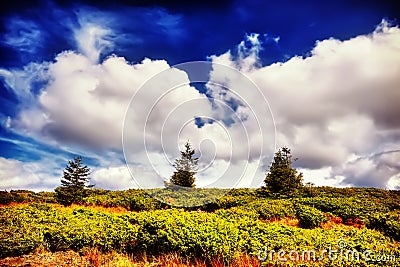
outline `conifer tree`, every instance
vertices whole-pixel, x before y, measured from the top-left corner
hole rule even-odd
[[[175,160],[174,166],[176,170],[172,176],[170,180],[171,184],[184,187],[195,187],[195,179],[194,175],[197,173],[198,158],[194,157],[195,151],[191,146],[190,142],[188,140],[185,145],[185,150],[180,152],[181,153],[181,157]]]
[[[298,160],[292,158],[291,152],[289,148],[283,147],[276,152],[272,163],[266,177],[264,181],[269,192],[273,193],[277,193],[288,196],[292,196],[298,194],[299,190],[304,186],[302,185],[303,177],[302,173],[297,173],[296,169],[292,168],[293,161]]]
[[[63,205],[68,206],[74,203],[81,203],[83,199],[87,194],[87,189],[92,187],[95,185],[87,185],[90,180],[90,169],[87,165],[82,165],[82,159],[79,155],[78,157],[74,157],[74,161],[69,161],[68,164],[63,172],[63,176],[61,180],[61,186],[56,188],[56,197],[59,203]]]

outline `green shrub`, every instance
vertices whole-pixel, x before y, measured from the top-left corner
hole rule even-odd
[[[0,204],[2,205],[6,205],[10,204],[13,200],[13,199],[10,193],[6,191],[0,191]]]
[[[62,211],[46,204],[32,204],[28,206],[4,208],[0,209],[0,221],[2,228],[0,243],[0,257],[21,255],[28,253],[41,246],[45,247],[52,251],[72,249],[78,251],[86,247],[95,247],[104,251],[117,250],[123,252],[130,251],[133,245],[136,241],[136,237],[138,226],[130,224],[126,218],[117,215],[101,212],[94,211],[88,208],[79,208],[72,211]]]
[[[307,228],[311,229],[317,227],[319,227],[322,223],[327,221],[326,215],[318,209],[304,205],[296,205],[296,214],[299,220],[300,226],[303,228]]]
[[[215,210],[215,214],[228,221],[237,221],[241,219],[252,220],[256,220],[260,217],[259,216],[258,212],[254,209],[246,207],[231,207],[233,208],[225,209],[220,209],[216,211]]]
[[[197,257],[207,260],[211,266],[214,259],[222,260],[226,266],[235,255],[246,253],[255,256],[264,248],[277,251],[281,249],[302,251],[313,249],[319,251],[330,248],[336,249],[338,239],[345,238],[349,249],[369,250],[382,254],[391,254],[400,256],[400,245],[379,231],[338,226],[331,229],[306,229],[275,223],[267,223],[257,220],[258,212],[246,206],[232,208],[225,210],[221,209],[211,213],[173,209],[125,213],[121,214],[97,211],[92,208],[62,208],[46,204],[33,204],[0,208],[0,257],[17,256],[31,252],[40,247],[46,247],[53,251],[69,249],[80,251],[93,247],[103,251],[117,251],[131,253],[145,253],[149,255],[168,252],[177,253],[184,257]],[[296,204],[296,211],[311,217],[316,212],[313,208]],[[326,258],[319,262],[302,262],[303,266],[332,266],[332,261]],[[381,265],[361,260],[356,266],[379,266]],[[396,266],[396,262],[385,262],[385,266]],[[347,266],[345,261],[339,262],[334,266]],[[266,261],[265,264],[273,265],[278,262]]]
[[[133,211],[152,210],[159,209],[165,206],[142,190],[130,189],[131,190],[119,191],[109,191],[104,190],[98,191],[100,193],[92,193],[89,197],[84,198],[84,205],[94,205],[106,207],[122,207],[128,210]]]
[[[292,218],[296,218],[296,211],[292,202],[288,200],[283,199],[279,200],[275,200],[269,199],[271,200],[259,200],[251,202],[246,206],[256,210],[259,215],[259,219],[265,220],[269,220],[285,218],[287,217]]]
[[[96,189],[84,200],[86,205],[99,205],[107,207],[123,207],[148,211],[119,213],[101,212],[92,207],[64,208],[55,205],[36,203],[5,207],[0,207],[0,257],[17,256],[32,252],[38,248],[44,247],[54,251],[72,249],[76,251],[84,251],[88,248],[94,247],[102,251],[114,251],[152,255],[159,253],[177,253],[184,257],[206,259],[211,266],[214,259],[222,260],[226,266],[234,256],[245,253],[255,256],[264,248],[277,251],[281,249],[302,251],[313,249],[319,251],[330,248],[336,249],[338,239],[345,239],[349,249],[370,250],[378,254],[395,255],[400,258],[399,233],[399,210],[391,211],[387,203],[392,203],[396,198],[392,193],[388,194],[378,191],[366,191],[372,199],[359,198],[357,194],[365,191],[353,189],[353,196],[282,199],[269,199],[252,190],[234,190],[230,192],[213,189],[198,189],[192,194],[183,195],[182,200],[190,202],[196,196],[205,198],[215,196],[222,192],[226,195],[215,202],[213,212],[191,211],[183,209],[165,209],[165,204],[155,200],[141,190],[109,191]],[[360,229],[334,224],[331,229],[318,227],[326,219],[325,214],[332,214],[346,218],[364,218],[367,226]],[[320,266],[348,266],[348,262],[332,262],[327,258],[321,261],[309,261],[300,263],[303,267]],[[303,228],[284,225],[280,222],[264,222],[285,217],[298,217]],[[24,199],[37,197],[38,193],[26,191],[12,193]],[[360,260],[353,266],[384,266],[379,263]],[[175,193],[162,189],[154,189],[165,197],[173,197]],[[278,266],[282,263],[273,260],[263,263],[268,266]],[[397,262],[384,262],[385,266],[398,266]],[[40,194],[41,199],[51,199],[52,195]]]
[[[297,199],[296,202],[305,205],[311,206],[321,211],[325,212],[330,213],[341,218],[345,222],[352,220],[359,219],[365,223],[372,214],[380,213],[389,211],[388,207],[383,203],[379,201],[372,199],[349,197],[345,198],[341,197],[340,198],[320,197],[315,197],[313,198],[307,198]]]
[[[381,213],[373,214],[369,219],[368,224],[367,222],[367,227],[383,231],[386,235],[398,241],[400,241],[400,214],[398,213],[392,212],[390,213]]]

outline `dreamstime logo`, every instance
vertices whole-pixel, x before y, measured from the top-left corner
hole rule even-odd
[[[160,197],[159,189],[156,194],[154,188],[162,188],[174,171],[173,163],[179,154],[188,139],[199,154],[199,167],[196,177],[196,188],[234,188],[238,186],[258,187],[265,178],[257,174],[272,159],[275,147],[275,126],[269,104],[260,89],[249,78],[239,71],[228,66],[204,61],[195,61],[176,65],[155,75],[143,84],[135,91],[125,115],[123,130],[123,146],[124,156],[129,170],[137,187],[145,190],[154,197],[164,202],[168,202],[165,197]],[[204,197],[198,201],[186,202],[175,201],[176,206],[198,206],[214,201],[216,196],[210,198]],[[195,195],[198,190],[183,188],[179,188],[185,191],[185,196],[189,192]]]
[[[327,258],[331,261],[358,261],[362,260],[368,262],[383,262],[396,261],[396,255],[378,254],[373,251],[369,250],[359,251],[355,249],[348,248],[348,245],[345,239],[339,239],[336,244],[336,248],[330,248],[319,251],[311,250],[305,250],[301,251],[293,250],[289,251],[282,249],[277,251],[273,250],[269,250],[266,246],[264,249],[259,250],[257,256],[260,261],[272,261],[276,260],[281,261],[321,261]]]

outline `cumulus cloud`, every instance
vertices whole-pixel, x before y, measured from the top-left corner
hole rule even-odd
[[[92,183],[94,183],[97,188],[109,189],[114,190],[125,190],[131,188],[137,187],[137,186],[132,179],[128,169],[126,166],[120,166],[116,167],[101,168],[97,169],[91,174],[91,179]]]
[[[49,78],[49,83],[41,92],[39,96],[34,96],[32,92],[27,94],[36,99],[36,105],[22,108],[17,119],[11,123],[19,130],[27,132],[40,139],[54,140],[62,144],[77,144],[94,148],[121,148],[121,136],[123,117],[130,98],[138,87],[149,77],[162,70],[169,67],[165,61],[158,61],[144,60],[141,64],[131,65],[122,58],[110,57],[100,65],[93,64],[86,56],[72,52],[66,52],[57,56],[55,62],[48,65],[48,70],[46,74]],[[14,74],[14,83],[8,83],[16,92],[27,83],[31,82],[28,74],[28,79]]]
[[[93,62],[98,62],[100,54],[107,50],[111,50],[113,45],[111,41],[107,40],[107,37],[111,35],[111,30],[103,28],[97,25],[87,24],[82,26],[79,30],[76,30],[75,34],[75,38],[80,52],[85,55]]]
[[[310,170],[315,170],[332,167],[329,173],[330,178],[340,180],[341,175],[345,176],[343,184],[359,186],[386,186],[390,178],[398,173],[398,169],[391,167],[387,171],[382,157],[372,157],[368,156],[390,149],[398,149],[400,107],[397,102],[400,97],[400,29],[383,22],[373,33],[342,41],[332,38],[318,42],[308,57],[294,57],[286,62],[259,68],[251,68],[247,67],[242,69],[260,88],[271,105],[277,128],[277,146],[289,146],[300,159],[296,166]],[[222,55],[211,57],[213,61],[235,66],[235,58],[230,51]],[[253,59],[246,62],[257,62],[257,53],[247,55]],[[220,91],[210,88],[211,94],[221,95]],[[354,157],[361,158],[354,162]],[[229,86],[233,84],[228,81]]]
[[[354,186],[377,187],[395,189],[399,181],[398,175],[400,174],[400,150],[395,150],[393,151],[386,151],[374,154],[367,157],[360,157],[347,162],[338,168],[336,172],[344,177],[343,182],[344,183]]]
[[[145,83],[151,77],[171,67],[165,61],[145,59],[141,63],[131,64],[121,57],[111,56],[100,64],[96,64],[86,55],[70,51],[59,54],[53,63],[45,63],[47,82],[38,95],[31,90],[33,73],[29,69],[10,71],[3,70],[9,87],[19,94],[21,101],[33,105],[22,105],[17,117],[9,122],[13,130],[33,137],[42,142],[61,147],[65,150],[80,151],[90,155],[92,150],[97,156],[110,151],[121,151],[122,147],[121,139],[125,113],[129,104],[133,111],[127,113],[125,124],[129,134],[129,141],[125,143],[125,153],[134,160],[136,176],[143,177],[146,185],[161,186],[153,181],[160,177],[152,165],[156,162],[155,167],[169,172],[162,171],[164,178],[171,174],[171,163],[178,154],[178,143],[190,139],[202,141],[204,133],[198,133],[194,117],[200,115],[211,115],[212,107],[206,96],[198,92],[195,88],[190,86],[188,75],[183,70],[173,69],[167,76]],[[190,131],[190,136],[179,136],[181,127]],[[110,185],[98,177],[105,171],[96,173],[96,179],[104,186]],[[182,85],[176,89],[172,86],[177,82]],[[100,167],[108,167],[105,161]],[[147,84],[147,88],[142,88],[142,84]],[[125,188],[126,183],[119,185]],[[136,97],[130,103],[132,96]],[[31,70],[40,69],[39,66]],[[207,138],[214,138],[208,134]],[[143,141],[147,146],[143,148]],[[111,173],[116,169],[110,169]]]
[[[49,144],[77,148],[97,155],[100,165],[93,173],[94,182],[100,187],[118,189],[140,186],[152,187],[161,185],[173,172],[171,164],[188,138],[198,150],[201,158],[197,184],[201,186],[259,186],[264,177],[264,172],[272,158],[275,145],[275,122],[277,147],[288,146],[299,159],[296,164],[316,185],[397,187],[400,173],[398,164],[400,129],[398,98],[400,100],[400,29],[383,22],[373,33],[342,41],[333,38],[318,41],[308,57],[294,57],[285,62],[262,67],[257,54],[263,49],[259,34],[251,34],[233,51],[209,57],[211,61],[225,66],[214,65],[210,72],[206,95],[191,87],[189,74],[181,69],[171,69],[167,61],[146,59],[139,63],[128,63],[124,57],[112,56],[102,60],[102,53],[113,47],[111,30],[83,21],[74,33],[79,48],[78,52],[68,51],[58,54],[53,62],[33,63],[20,70],[0,70],[9,89],[13,90],[22,103],[17,116],[6,121],[10,129]],[[3,159],[5,173],[1,177],[11,176],[10,183],[31,186],[20,179],[27,170],[24,163]],[[120,153],[123,126],[128,130],[124,133],[127,159],[135,180],[130,179],[129,170],[119,161],[108,163],[109,156],[102,157],[103,153]],[[161,25],[178,23],[172,17]],[[200,128],[196,123],[196,117],[204,122]],[[29,179],[37,182],[39,178],[34,175]],[[235,72],[233,68],[239,69],[242,73]],[[246,76],[250,77],[257,86],[252,83]]]
[[[22,162],[18,160],[4,158],[0,156],[0,190],[8,190],[28,188],[38,191],[44,190],[48,190],[55,187],[55,177],[43,170],[44,165],[39,162]],[[48,167],[53,165],[49,164]]]
[[[211,182],[216,186],[235,186],[235,180],[241,179],[245,171],[250,184],[254,177],[246,171],[244,161],[252,160],[261,153],[260,143],[255,147],[249,150],[259,136],[254,136],[253,143],[247,134],[246,125],[235,112],[226,112],[231,108],[217,99],[211,100],[188,85],[190,75],[182,70],[173,69],[163,72],[151,78],[134,96],[127,112],[124,128],[124,150],[128,163],[132,167],[134,176],[140,185],[150,187],[155,185],[162,186],[164,181],[172,174],[171,164],[179,155],[178,151],[183,149],[183,143],[188,139],[198,151],[200,148],[200,165],[198,186],[209,186]],[[219,160],[231,165],[227,171],[224,164],[216,164],[212,167],[217,169],[218,176],[206,177],[203,173],[206,166]],[[195,119],[203,117],[212,122],[199,127],[195,123]],[[155,169],[157,173],[150,173],[145,166],[150,166]],[[244,171],[233,174],[231,168],[241,169]],[[227,113],[233,121],[226,123]],[[144,154],[143,145],[147,146]],[[254,115],[251,120],[254,125]],[[201,145],[205,142],[208,146]],[[217,183],[212,182],[216,179]]]

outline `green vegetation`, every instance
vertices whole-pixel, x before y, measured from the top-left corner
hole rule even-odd
[[[57,199],[59,203],[66,206],[70,205],[74,203],[81,203],[83,199],[87,194],[87,189],[92,187],[95,185],[86,185],[90,180],[89,176],[90,174],[90,167],[82,165],[82,158],[79,156],[75,157],[73,161],[69,161],[63,173],[63,177],[61,180],[61,186],[55,189]]]
[[[53,192],[39,192],[37,193],[32,191],[26,190],[11,190],[10,192],[4,191],[0,191],[0,205],[7,205],[11,203],[26,203],[30,202],[47,203],[56,203],[57,201],[55,197],[55,193]]]
[[[367,225],[369,228],[376,229],[380,230],[388,236],[389,236],[398,241],[400,241],[400,214],[397,210],[397,212],[391,211],[393,212],[385,213],[375,213],[371,216],[368,218],[368,222]]]
[[[313,207],[306,206],[302,205],[297,205],[296,208],[296,214],[299,219],[299,223],[301,227],[306,228],[313,228],[321,226],[322,223],[327,221],[327,216],[321,211]]]
[[[180,152],[181,154],[181,158],[175,160],[174,166],[176,170],[173,174],[170,180],[170,183],[166,183],[167,187],[173,185],[184,187],[195,187],[195,179],[194,175],[196,174],[197,170],[198,158],[194,157],[195,151],[191,146],[190,142],[188,140],[185,145],[185,150]]]
[[[293,161],[298,160],[292,158],[291,152],[289,148],[283,147],[276,152],[272,163],[266,177],[264,181],[266,185],[266,189],[271,193],[277,195],[290,196],[296,196],[303,187],[302,182],[303,178],[302,173],[297,173],[296,169],[292,168]]]
[[[106,253],[113,252],[141,255],[169,255],[177,253],[182,257],[211,263],[218,261],[227,265],[236,259],[247,255],[256,259],[260,251],[269,250],[311,250],[320,251],[331,248],[336,249],[339,238],[346,240],[346,248],[359,251],[370,250],[377,254],[394,255],[398,260],[400,256],[399,236],[400,230],[399,220],[400,216],[399,202],[400,192],[375,189],[350,188],[340,189],[325,187],[315,187],[314,191],[315,197],[299,196],[294,198],[276,199],[264,194],[262,189],[237,189],[229,191],[216,189],[196,189],[196,196],[205,195],[209,196],[226,194],[214,202],[195,208],[178,209],[154,199],[141,190],[112,191],[95,189],[87,190],[90,194],[82,199],[83,206],[62,207],[56,204],[48,204],[52,198],[50,193],[35,193],[28,191],[1,192],[0,201],[7,202],[11,197],[18,202],[35,202],[31,203],[5,206],[0,208],[0,257],[16,256],[40,250],[59,251],[72,250],[83,253],[88,250],[93,249]],[[322,261],[280,262],[275,256],[272,260],[268,259],[259,263],[281,266],[398,266],[398,261],[375,262],[362,260],[355,262],[331,261],[326,256]],[[163,194],[172,198],[176,192],[166,189],[154,189],[153,193]],[[187,193],[185,201],[193,201]]]

